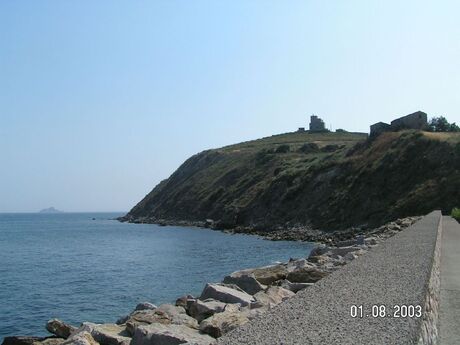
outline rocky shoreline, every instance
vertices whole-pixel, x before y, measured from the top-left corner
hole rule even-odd
[[[262,317],[265,312],[293,296],[299,291],[305,289],[369,251],[387,238],[392,236],[416,222],[421,217],[411,217],[398,220],[365,232],[355,229],[340,234],[317,232],[316,242],[324,242],[318,246],[305,258],[292,259],[288,262],[262,267],[237,271],[227,276],[219,283],[207,283],[199,297],[187,295],[178,298],[174,304],[163,304],[158,307],[148,302],[138,304],[131,313],[111,324],[96,324],[84,321],[79,327],[71,326],[62,321],[55,319],[48,321],[46,328],[53,336],[49,337],[6,337],[1,345],[149,345],[190,344],[201,345],[216,344],[219,337],[255,318]],[[275,240],[287,239],[296,240],[310,240],[313,232],[300,230],[289,235],[287,230],[280,230],[268,234],[251,233]]]

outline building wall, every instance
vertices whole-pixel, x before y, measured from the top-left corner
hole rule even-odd
[[[410,129],[425,129],[428,123],[427,118],[427,114],[423,112],[419,111],[397,119],[391,122],[391,126],[393,130]]]
[[[314,132],[318,132],[325,131],[325,125],[323,120],[314,115],[312,115],[311,118],[310,126],[309,127],[310,131]]]

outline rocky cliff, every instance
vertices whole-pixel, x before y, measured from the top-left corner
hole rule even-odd
[[[219,229],[273,230],[278,228],[305,227],[329,231],[354,227],[366,227],[377,226],[397,218],[425,214],[436,208],[448,212],[460,203],[460,135],[456,134],[403,131],[385,133],[371,140],[365,135],[357,133],[325,133],[321,134],[289,133],[202,152],[189,158],[170,177],[159,184],[121,220],[127,221],[178,224],[202,224],[206,222]]]

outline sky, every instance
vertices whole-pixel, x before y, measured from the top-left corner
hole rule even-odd
[[[342,128],[352,131],[368,131],[369,124],[385,121],[422,109],[430,116],[445,116],[449,121],[460,123],[460,27],[458,23],[459,1],[353,1],[210,0],[116,1],[14,1],[0,1],[0,212],[35,212],[50,205],[65,211],[128,211],[159,182],[169,176],[188,157],[203,150],[307,127],[311,113],[317,114],[333,129]]]

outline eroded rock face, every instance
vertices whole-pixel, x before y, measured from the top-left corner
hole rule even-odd
[[[71,335],[66,341],[61,344],[62,345],[99,345],[99,344],[92,336],[89,332],[85,331],[81,331]]]
[[[294,271],[289,273],[287,276],[287,280],[288,280],[293,283],[314,283],[328,275],[329,273],[325,271],[315,268],[306,267]]]
[[[249,320],[246,314],[238,311],[224,311],[224,312],[216,314],[205,320],[200,323],[200,331],[208,334],[215,338],[221,337],[224,334],[248,322]]]
[[[46,329],[51,333],[61,338],[67,339],[77,328],[67,324],[57,319],[53,319],[48,321],[46,325]]]
[[[239,303],[243,306],[247,306],[254,301],[254,298],[246,292],[237,290],[220,284],[206,284],[206,285],[200,297],[201,300],[212,299],[220,301],[226,303]]]
[[[86,322],[76,331],[75,335],[82,332],[88,332],[94,339],[96,341],[104,345],[129,345],[131,341],[129,334],[124,327],[119,325],[113,324],[97,324]]]
[[[260,291],[264,290],[267,287],[263,285],[256,279],[254,274],[240,271],[237,271],[224,278],[223,283],[230,284],[234,284],[241,288],[241,289],[249,294],[253,295]]]
[[[206,334],[202,334],[198,331],[182,325],[163,325],[159,323],[155,324],[140,326],[137,328],[132,340],[131,345],[172,345],[188,343],[198,345],[207,345],[216,344],[215,339]]]

